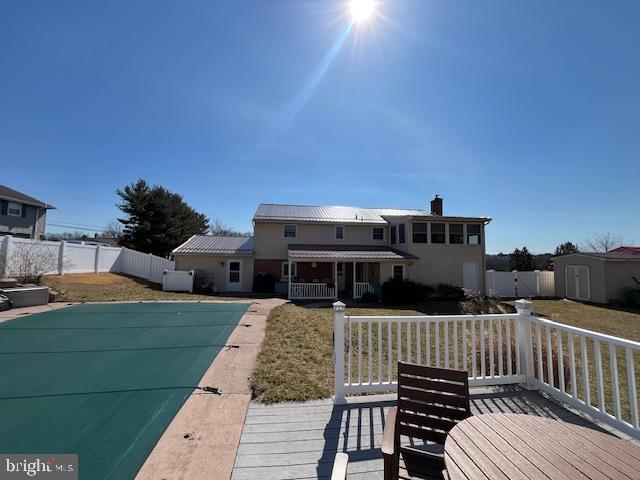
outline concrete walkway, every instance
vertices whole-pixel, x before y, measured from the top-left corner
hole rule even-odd
[[[249,309],[229,338],[227,344],[240,347],[224,349],[219,353],[201,380],[199,385],[216,387],[221,391],[221,395],[199,391],[194,391],[174,418],[137,475],[137,480],[164,479],[168,480],[202,478],[228,479],[232,474],[235,458],[251,397],[249,378],[255,366],[256,358],[265,334],[267,316],[271,309],[287,302],[280,299],[262,299],[253,301]]]

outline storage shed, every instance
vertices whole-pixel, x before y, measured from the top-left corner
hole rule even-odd
[[[212,284],[217,292],[248,292],[252,290],[253,274],[253,236],[230,236],[194,235],[183,244],[173,250],[176,270],[199,270]]]
[[[555,287],[556,296],[604,304],[614,301],[627,301],[627,288],[639,288],[632,277],[640,278],[640,254],[613,251],[605,253],[578,253],[554,257]]]

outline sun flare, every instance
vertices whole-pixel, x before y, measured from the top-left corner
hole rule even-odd
[[[358,22],[366,21],[374,14],[376,5],[374,0],[351,0],[349,5],[351,14],[353,21]]]

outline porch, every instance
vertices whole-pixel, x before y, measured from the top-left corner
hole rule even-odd
[[[387,247],[363,246],[289,245],[287,269],[288,298],[292,300],[323,300],[343,298],[351,298],[358,299],[368,292],[380,294],[380,286],[386,278],[397,277],[407,278],[410,266],[416,257]]]

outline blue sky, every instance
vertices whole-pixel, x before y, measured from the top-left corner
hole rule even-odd
[[[49,221],[101,226],[117,216],[115,189],[141,177],[180,193],[195,209],[245,231],[258,203],[343,204],[361,206],[425,207],[436,192],[444,197],[445,214],[492,216],[487,235],[488,252],[509,251],[522,244],[539,253],[567,240],[579,242],[597,232],[612,232],[640,242],[639,184],[640,173],[640,3],[621,1],[378,1],[376,20],[348,29],[347,1],[62,1],[7,1],[0,2],[0,182],[56,205]]]

